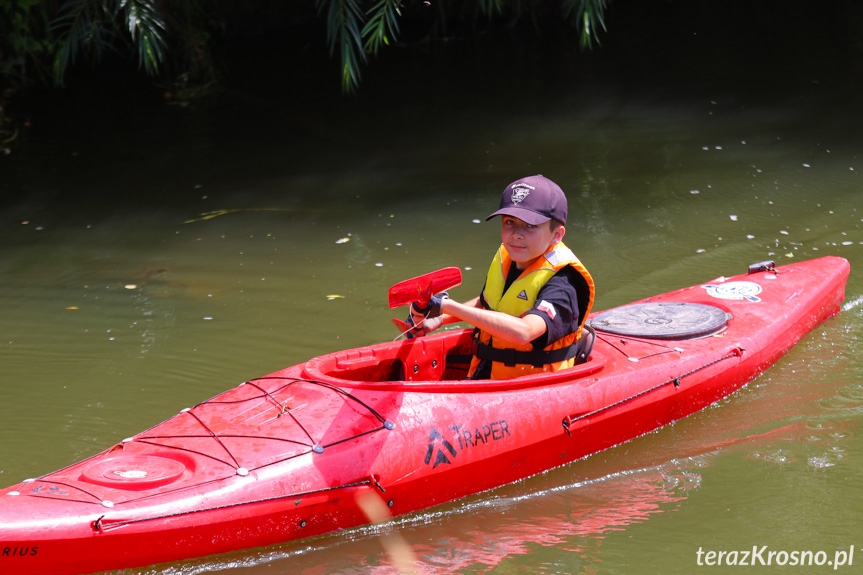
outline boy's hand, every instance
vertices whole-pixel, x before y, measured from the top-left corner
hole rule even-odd
[[[448,292],[441,292],[443,293],[433,295],[426,306],[420,306],[419,302],[413,302],[411,305],[411,314],[415,317],[417,316],[428,319],[432,319],[441,315],[442,300],[448,298]]]
[[[423,320],[420,320],[419,326],[414,320],[413,314],[409,314],[405,322],[409,328],[405,333],[407,339],[411,339],[425,335],[423,328]]]
[[[414,314],[408,316],[406,323],[409,327],[408,331],[405,332],[407,339],[412,339],[417,337],[421,337],[439,328],[443,323],[443,318],[439,316],[435,318],[425,318],[421,315],[412,315]]]

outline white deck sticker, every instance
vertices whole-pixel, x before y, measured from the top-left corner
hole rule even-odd
[[[734,282],[728,282],[720,285],[710,284],[701,286],[707,290],[708,295],[715,298],[733,300],[739,300],[744,299],[754,303],[762,300],[755,296],[762,291],[761,286],[755,283],[746,281],[738,281]]]

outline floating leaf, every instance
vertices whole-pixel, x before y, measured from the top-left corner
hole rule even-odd
[[[244,212],[258,212],[262,211],[285,212],[294,212],[295,210],[288,208],[240,208],[238,209],[224,209],[207,212],[200,214],[201,217],[193,219],[187,220],[184,223],[188,224],[212,219],[219,216],[235,213]]]
[[[344,296],[337,294],[331,294],[324,296],[329,300],[340,299],[344,299]]]
[[[348,237],[344,237],[339,239],[334,243],[338,244],[342,244],[346,243],[350,241],[350,238]]]

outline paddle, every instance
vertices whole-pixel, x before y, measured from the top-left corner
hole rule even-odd
[[[388,291],[389,308],[394,308],[414,302],[418,302],[422,305],[426,305],[433,295],[461,284],[462,277],[460,269],[456,267],[448,267],[400,282],[392,286]]]

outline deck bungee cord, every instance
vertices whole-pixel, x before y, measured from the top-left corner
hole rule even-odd
[[[570,426],[574,423],[598,414],[638,398],[672,383],[675,388],[680,387],[682,378],[689,376],[700,371],[725,360],[735,357],[741,357],[745,350],[740,347],[736,347],[727,354],[719,358],[699,367],[630,396],[585,414],[568,416],[563,419],[562,424],[565,431],[571,438]]]
[[[330,383],[306,378],[266,376],[244,382],[235,389],[248,385],[260,391],[260,394],[236,399],[218,399],[222,394],[200,403],[193,407],[181,410],[180,415],[190,416],[206,432],[202,434],[190,433],[163,435],[150,434],[158,425],[135,437],[125,439],[113,449],[120,450],[131,443],[136,442],[189,453],[215,461],[233,470],[232,474],[136,497],[129,497],[121,501],[108,501],[91,491],[70,483],[39,478],[25,480],[22,484],[39,483],[72,489],[92,499],[86,500],[57,495],[58,489],[31,491],[27,496],[101,505],[108,507],[150,499],[188,490],[227,479],[235,475],[246,476],[250,472],[280,463],[310,453],[323,454],[326,448],[386,429],[395,430],[395,424],[386,419],[372,407],[343,389]],[[380,423],[379,426],[323,444],[315,440],[307,427],[295,417],[287,403],[278,400],[275,395],[298,383],[309,384],[334,392],[338,396],[359,406]],[[308,442],[270,435],[227,433],[216,433],[196,411],[214,405],[246,403],[261,399],[269,399],[279,411],[276,420],[287,413],[293,423],[307,438]],[[244,467],[225,443],[226,439],[258,440],[289,443],[306,449],[254,467]],[[196,449],[165,442],[169,440],[186,440],[190,439],[210,439],[226,453],[229,460],[218,457],[201,449]],[[266,380],[288,381],[289,382],[271,391],[255,383]],[[300,495],[318,492],[326,489],[300,493]],[[273,498],[291,497],[298,494],[290,494]],[[334,487],[339,488],[356,485],[352,484]],[[253,503],[261,499],[237,504]],[[380,484],[374,481],[381,490]]]
[[[597,337],[612,348],[619,352],[626,357],[628,361],[635,363],[647,358],[669,353],[682,353],[686,350],[680,347],[672,347],[656,341],[631,337],[622,337],[618,336],[613,338],[600,336],[598,331]],[[663,351],[659,351],[655,353],[648,354],[637,357],[631,355],[613,342],[613,340],[618,341],[622,345],[627,345],[629,341],[663,348]]]
[[[103,531],[121,526],[157,520],[165,519],[221,510],[256,504],[265,503],[288,499],[295,499],[321,493],[331,492],[337,490],[365,486],[375,486],[383,493],[387,492],[374,476],[342,485],[280,495],[270,497],[204,508],[195,509],[174,513],[132,519],[109,521],[105,521],[105,515],[101,516],[92,523],[93,531]],[[305,522],[301,521],[299,526],[304,528]]]

